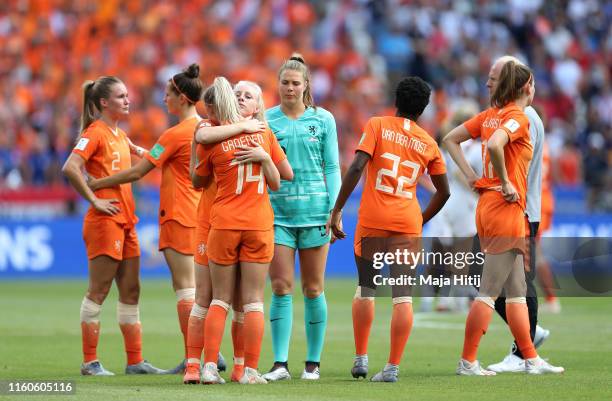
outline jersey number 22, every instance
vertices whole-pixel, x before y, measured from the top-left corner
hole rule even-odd
[[[391,194],[395,194],[408,199],[413,199],[413,193],[403,189],[404,183],[409,186],[413,186],[417,178],[421,166],[413,161],[407,160],[400,163],[400,156],[387,152],[381,155],[381,157],[393,161],[392,169],[385,169],[383,168],[378,171],[375,188],[380,191]],[[412,173],[410,177],[402,176],[397,177],[399,168],[400,165],[412,168]],[[395,189],[387,185],[382,184],[383,176],[388,176],[394,179],[397,179],[397,185]]]

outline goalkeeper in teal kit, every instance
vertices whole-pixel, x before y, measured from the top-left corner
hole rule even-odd
[[[282,65],[279,71],[279,85],[280,105],[266,111],[266,120],[286,154],[294,172],[294,181],[282,181],[280,190],[269,195],[274,211],[275,251],[270,270],[273,293],[270,312],[270,318],[275,362],[272,369],[263,377],[270,381],[290,379],[288,364],[289,345],[293,323],[293,291],[296,249],[299,257],[302,288],[305,306],[305,328],[307,343],[306,363],[301,379],[318,380],[320,375],[319,367],[327,323],[327,307],[324,291],[324,274],[331,235],[326,233],[326,224],[338,194],[341,182],[338,154],[337,132],[334,118],[331,113],[313,104],[310,86],[310,74],[302,56],[295,55]]]

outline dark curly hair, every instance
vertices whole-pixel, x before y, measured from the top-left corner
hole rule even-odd
[[[416,119],[420,116],[429,102],[431,90],[428,84],[420,78],[415,76],[411,76],[402,79],[397,85],[395,93],[395,104],[399,115],[412,117]]]

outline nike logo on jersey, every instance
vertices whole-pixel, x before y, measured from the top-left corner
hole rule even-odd
[[[279,317],[279,318],[270,319],[270,322],[273,322],[281,319],[283,319]]]
[[[311,325],[323,323],[325,321],[317,321],[315,322],[309,321],[310,326]]]

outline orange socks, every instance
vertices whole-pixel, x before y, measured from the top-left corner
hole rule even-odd
[[[368,343],[371,327],[374,319],[375,307],[374,299],[360,298],[354,298],[352,304],[352,312],[354,336],[356,355],[367,355]]]
[[[530,325],[528,311],[526,303],[522,302],[512,302],[512,299],[506,299],[506,310],[507,322],[524,359],[529,359],[537,357],[537,353],[530,337]]]
[[[99,338],[100,326],[99,317],[101,309],[101,306],[84,296],[80,309],[80,315],[82,338],[83,361],[86,363],[97,360],[97,347]]]
[[[466,323],[464,343],[462,355],[462,358],[470,362],[474,362],[477,358],[477,352],[479,343],[482,336],[486,333],[494,310],[494,306],[488,305],[479,298],[477,298],[473,303],[467,317]],[[527,331],[527,335],[529,336],[529,331]]]
[[[195,292],[195,288],[184,288],[176,291],[177,299],[177,312],[179,321],[180,329],[183,335],[184,344],[185,352],[185,357],[187,357],[187,340],[188,324],[191,311],[194,304]]]
[[[204,329],[205,321],[208,309],[197,304],[194,304],[189,316],[187,334],[187,353],[186,357],[189,362],[194,363],[198,362],[199,363],[204,345]]]
[[[140,322],[132,324],[120,324],[120,328],[123,335],[126,354],[127,356],[127,364],[130,365],[137,364],[143,361],[142,352],[142,343],[141,326]]]
[[[231,330],[234,357],[233,358],[233,367],[231,375],[231,381],[238,382],[243,375],[244,371],[245,357],[244,330],[244,313],[242,312],[233,311],[233,316]]]
[[[244,337],[244,313],[234,311],[231,329],[231,333],[234,353],[234,365],[244,365],[245,340]]]
[[[127,364],[130,365],[137,364],[143,361],[142,352],[142,338],[141,325],[139,319],[139,310],[138,305],[131,305],[118,302],[117,305],[117,317],[124,340],[125,349],[127,356]]]
[[[205,320],[204,335],[205,340],[204,343],[205,363],[212,362],[216,364],[218,359],[218,355],[224,331],[227,314],[229,309],[229,305],[221,300],[213,299]]]
[[[244,339],[244,347],[245,367],[257,369],[261,350],[261,346],[264,332],[264,317],[263,302],[257,302],[244,305],[244,323],[243,327]]]
[[[100,322],[81,322],[82,342],[82,347],[84,358],[84,363],[86,363],[97,360],[97,347],[99,338]]]
[[[388,362],[390,364],[399,365],[404,349],[410,334],[413,322],[413,310],[411,302],[407,302],[395,303],[397,299],[394,299],[393,309],[391,323],[391,333],[390,331],[391,343],[390,352]]]

